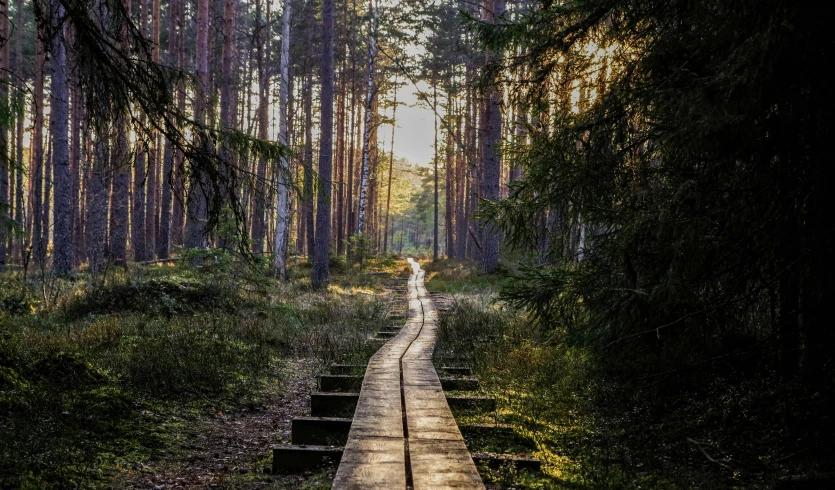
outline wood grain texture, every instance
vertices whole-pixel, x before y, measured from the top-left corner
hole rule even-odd
[[[406,464],[410,464],[413,489],[484,489],[483,484],[450,409],[431,359],[435,344],[437,325],[437,314],[423,284],[423,271],[409,259],[414,271],[408,280],[409,318],[394,337],[383,345],[369,361],[347,443],[333,485],[333,489],[406,488]],[[408,435],[408,460],[405,440]]]

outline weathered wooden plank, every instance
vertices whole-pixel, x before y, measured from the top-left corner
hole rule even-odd
[[[369,488],[402,489],[406,488],[405,442],[403,438],[351,437],[344,449],[343,454],[332,488],[337,489],[362,489]]]
[[[410,260],[414,272],[408,282],[409,319],[369,361],[344,453],[333,484],[333,489],[360,488],[405,488],[408,463],[414,489],[446,489],[455,488],[484,489],[483,485],[444,395],[440,380],[431,361],[437,330],[437,317],[435,309],[423,285],[423,274],[418,265]],[[404,411],[407,431],[404,431]]]
[[[413,485],[414,490],[431,489],[435,490],[446,489],[485,489],[474,463],[463,441],[443,440],[426,440],[409,438],[409,448]]]

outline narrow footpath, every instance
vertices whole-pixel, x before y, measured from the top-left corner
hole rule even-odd
[[[333,489],[374,488],[455,489],[485,489],[445,397],[431,358],[435,343],[437,327],[437,314],[424,286],[424,271],[410,258],[413,272],[409,279],[409,317],[403,328],[372,357],[367,367],[349,436],[333,485]]]

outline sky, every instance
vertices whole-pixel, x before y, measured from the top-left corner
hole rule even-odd
[[[405,97],[398,93],[398,98],[404,101],[406,105],[399,106],[396,115],[397,119],[396,123],[394,152],[396,156],[405,158],[412,163],[422,166],[430,166],[433,155],[434,124],[433,120],[434,114],[425,104],[419,103],[415,87],[410,84],[400,89],[406,92]],[[386,150],[390,149],[391,130],[390,126],[386,126],[381,132],[384,137]],[[423,85],[422,90],[428,89]]]

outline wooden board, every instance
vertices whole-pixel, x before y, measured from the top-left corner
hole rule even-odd
[[[423,273],[418,264],[409,259],[413,272],[408,282],[409,314],[408,320],[395,336],[381,347],[369,361],[347,443],[333,485],[334,489],[388,488],[407,488],[406,464],[410,464],[411,483],[414,489],[484,489],[483,485],[444,395],[439,378],[431,361],[437,330],[437,317],[434,306],[423,285]]]

